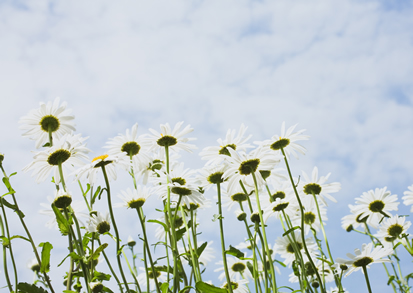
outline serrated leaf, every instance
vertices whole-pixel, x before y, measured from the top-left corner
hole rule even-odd
[[[202,293],[228,293],[227,289],[216,287],[212,285],[200,281],[196,283],[196,289]]]
[[[39,247],[42,247],[41,258],[41,263],[40,272],[43,273],[44,273],[49,271],[50,263],[50,252],[53,247],[49,242],[43,242],[39,244]]]
[[[17,286],[17,290],[18,288],[19,293],[48,293],[47,291],[42,288],[36,286],[31,284],[20,282]]]
[[[244,257],[245,254],[239,250],[234,247],[233,248],[230,244],[230,249],[225,251],[226,254],[232,255],[240,259]]]
[[[109,244],[105,243],[101,245],[93,252],[93,254],[88,257],[87,262],[90,262],[91,260],[95,260],[99,258],[100,254],[108,245]]]
[[[62,235],[68,235],[70,230],[69,222],[67,220],[63,215],[59,209],[53,204],[51,206],[55,214],[58,227]]]

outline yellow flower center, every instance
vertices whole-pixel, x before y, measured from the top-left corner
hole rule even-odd
[[[104,160],[109,156],[106,154],[104,155],[102,155],[94,158],[92,161],[93,162],[100,159],[101,160],[103,161]]]

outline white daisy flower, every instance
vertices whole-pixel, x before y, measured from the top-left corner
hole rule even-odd
[[[127,243],[129,247],[134,247],[136,245],[136,241],[132,238],[133,237],[129,235],[128,238]]]
[[[347,289],[343,288],[341,289],[345,291],[341,291],[336,287],[330,287],[329,291],[328,289],[327,292],[328,293],[349,293],[349,291]]]
[[[195,140],[195,138],[188,138],[182,137],[194,130],[188,125],[183,129],[181,131],[181,127],[184,122],[178,122],[172,130],[168,123],[160,125],[161,131],[160,133],[152,129],[148,129],[153,135],[147,134],[141,143],[149,148],[149,151],[152,151],[160,149],[164,147],[169,147],[167,148],[175,151],[184,150],[190,152],[196,148],[194,145],[186,143],[189,141]]]
[[[383,189],[376,188],[375,191],[371,190],[365,192],[358,198],[356,198],[356,204],[357,204],[351,212],[355,214],[360,214],[361,218],[368,216],[367,220],[367,224],[371,225],[372,227],[376,228],[383,217],[388,217],[392,216],[390,211],[398,210],[397,205],[398,207],[399,202],[397,202],[397,195],[391,195],[391,192],[386,190],[387,187],[381,188]]]
[[[235,281],[233,280],[229,283],[231,283],[232,291],[234,293],[246,293],[250,292],[248,286],[246,285],[250,282],[249,281],[244,279],[245,280],[239,280]],[[227,282],[226,282],[220,287],[223,288],[227,289],[229,288]]]
[[[295,259],[294,248],[292,243],[293,239],[291,233],[285,236],[277,238],[274,247],[274,252],[279,254],[284,259],[284,263],[290,267],[292,263]],[[317,246],[312,238],[304,238],[309,252],[312,257],[317,253]],[[294,230],[294,235],[295,241],[303,256],[305,252],[300,231]]]
[[[342,224],[342,228],[346,230],[348,232],[353,231],[351,230],[356,229],[361,225],[367,221],[368,216],[365,216],[361,214],[354,213],[355,209],[356,210],[355,206],[349,204],[348,206],[350,209],[350,214],[343,217],[341,222]]]
[[[86,163],[81,159],[87,160],[88,158],[86,154],[91,151],[85,146],[84,141],[88,138],[82,138],[80,134],[75,135],[67,134],[55,141],[53,146],[44,151],[37,152],[34,157],[34,161],[28,165],[23,170],[24,172],[33,171],[31,176],[36,176],[36,182],[39,183],[47,179],[51,172],[53,171],[54,180],[57,185],[60,182],[59,163],[63,166],[63,170],[68,169],[73,172],[75,167],[83,166]]]
[[[100,234],[103,234],[110,231],[110,216],[108,212],[107,211],[105,215],[103,215],[99,212],[94,213],[93,211],[88,222],[88,227],[87,225],[86,230],[89,232],[96,232]]]
[[[325,280],[325,282],[333,282],[334,280],[334,274],[331,269],[326,262],[324,262],[318,259],[314,259],[314,264],[322,280]],[[316,274],[310,262],[306,261],[305,264],[306,272],[307,276],[311,276],[315,281],[316,279]],[[296,276],[293,271],[289,276],[289,282],[294,283],[300,282],[299,281],[299,280],[297,276]],[[307,260],[306,256],[303,257]]]
[[[75,171],[76,179],[79,180],[88,179],[88,183],[92,186],[96,183],[97,178],[97,174],[101,169],[102,166],[104,166],[109,180],[117,180],[116,165],[122,165],[125,167],[126,162],[119,161],[118,157],[112,156],[106,154],[94,158],[91,163],[87,164],[81,168]]]
[[[275,156],[266,151],[262,148],[258,148],[252,151],[248,154],[243,153],[239,153],[235,151],[231,148],[227,149],[230,152],[231,156],[228,160],[230,163],[228,168],[225,172],[223,176],[225,179],[228,178],[228,193],[232,193],[232,190],[238,185],[240,180],[244,185],[246,185],[253,188],[254,184],[253,177],[248,175],[254,174],[256,178],[257,182],[258,188],[261,188],[265,183],[260,171],[271,171],[277,163],[278,164],[281,158],[280,156]]]
[[[355,255],[348,253],[346,254],[351,260],[347,260],[339,258],[338,257],[337,262],[340,263],[345,264],[349,266],[349,268],[345,276],[346,277],[350,275],[351,273],[359,270],[363,267],[369,268],[370,264],[374,263],[391,262],[389,258],[382,259],[394,253],[392,248],[373,247],[373,243],[363,244],[361,252],[359,249],[355,249]]]
[[[338,202],[335,198],[330,195],[330,193],[334,193],[340,191],[341,187],[340,183],[336,182],[326,184],[325,182],[327,181],[331,173],[327,174],[326,176],[322,176],[318,179],[318,168],[315,166],[312,172],[311,180],[305,172],[302,172],[304,179],[300,183],[300,187],[305,194],[310,195],[314,194],[326,205],[327,205],[325,197],[334,202]]]
[[[224,140],[220,138],[217,141],[220,146],[210,146],[203,149],[199,154],[202,160],[208,160],[207,165],[218,165],[227,158],[230,154],[228,148],[239,151],[243,151],[245,152],[247,148],[251,148],[251,145],[246,143],[251,137],[252,135],[245,136],[245,133],[247,129],[242,123],[237,136],[236,134],[236,130],[228,130],[226,136]]]
[[[281,135],[275,135],[269,140],[264,141],[261,143],[265,147],[267,147],[275,151],[279,151],[279,150],[283,149],[288,159],[291,153],[295,158],[299,159],[296,151],[304,155],[306,150],[304,147],[296,143],[296,141],[305,140],[309,139],[309,135],[302,135],[305,129],[295,132],[293,132],[297,124],[293,126],[289,127],[287,131],[285,131],[285,122],[283,122],[281,128]]]
[[[227,169],[227,165],[225,164],[219,164],[221,165],[211,166],[205,166],[197,171],[200,173],[198,177],[200,187],[201,187],[206,191],[212,186],[218,184],[218,183],[222,184],[225,180],[224,181],[223,175]]]
[[[157,270],[155,266],[155,271],[154,273],[150,267],[147,270],[141,267],[138,269],[141,271],[138,275],[138,283],[140,284],[141,288],[141,289],[145,288],[147,292],[152,292],[155,288],[156,290],[155,278],[155,276],[159,285],[167,281],[167,273],[163,271]],[[148,274],[149,280],[149,287],[148,289],[147,279],[146,275]]]
[[[40,271],[40,266],[36,258],[34,258],[30,260],[27,264],[27,268],[28,268],[34,272],[37,273],[41,272]]]
[[[178,210],[175,219],[174,224],[175,230],[178,230],[183,227],[184,223],[182,216],[182,214],[180,210]],[[155,231],[155,237],[160,240],[165,240],[165,229],[163,225],[157,224],[158,225]],[[156,219],[157,221],[162,223],[166,223],[165,217],[164,213],[160,218]],[[199,222],[195,223],[198,224],[198,223]],[[190,230],[192,229],[190,228],[189,228]],[[185,233],[187,232],[186,230]]]
[[[59,107],[60,98],[56,98],[53,103],[49,102],[46,104],[42,102],[40,104],[40,108],[31,110],[28,114],[20,119],[19,123],[23,124],[19,128],[27,131],[22,134],[36,141],[35,145],[37,149],[48,142],[49,142],[49,130],[51,134],[53,141],[60,138],[64,135],[75,131],[74,122],[74,116],[70,114],[72,110],[66,110],[67,102],[63,102]]]
[[[302,198],[302,202],[304,209],[304,227],[306,236],[309,233],[311,228],[315,229],[316,231],[320,231],[321,225],[320,220],[318,214],[317,206],[313,197],[308,197]],[[296,213],[294,217],[292,217],[292,226],[301,226],[301,213],[297,210],[300,207],[296,206]],[[319,204],[319,208],[323,224],[323,225],[327,225],[324,223],[328,220],[327,215],[327,211],[326,206]]]
[[[256,201],[256,200],[255,196],[250,196],[254,193],[254,188],[247,186],[246,187],[248,194],[246,194],[240,185],[236,185],[231,191],[231,193],[227,193],[224,188],[221,189],[222,193],[228,195],[222,197],[222,206],[227,208],[230,211],[235,204],[239,209],[239,204],[243,204],[247,202],[248,198],[252,201]]]
[[[407,234],[407,229],[411,226],[411,222],[406,220],[404,216],[395,215],[395,216],[389,218],[385,218],[382,222],[379,227],[379,231],[375,235],[380,241],[383,246],[387,248],[391,248],[399,242],[402,241],[404,242],[406,240],[403,237],[404,234]]]
[[[102,292],[102,291],[104,287],[102,283],[100,282],[91,282],[90,281],[89,286],[92,291],[92,293],[98,293]]]
[[[409,206],[407,205],[413,205],[413,185],[412,185],[408,187],[409,191],[405,191],[404,194],[406,196],[402,197],[404,205]],[[413,212],[413,206],[412,206],[410,212]]]
[[[141,208],[145,203],[148,198],[153,194],[154,190],[153,188],[138,186],[137,189],[130,190],[132,189],[129,188],[125,191],[121,191],[121,194],[118,194],[118,197],[123,200],[123,203],[119,203],[114,205],[116,207],[124,207],[136,209]]]
[[[247,260],[243,260],[236,258],[232,256],[228,256],[227,259],[227,263],[229,275],[230,280],[234,281],[234,280],[238,281],[247,278],[252,279],[252,276],[247,266]],[[221,280],[225,279],[225,273],[223,263],[223,261],[220,261],[215,264],[220,265],[220,268],[214,270],[215,272],[219,272],[222,271],[222,272],[219,276],[219,280]]]

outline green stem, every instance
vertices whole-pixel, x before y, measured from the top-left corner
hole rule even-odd
[[[304,208],[302,204],[301,200],[299,196],[294,182],[288,162],[287,158],[283,149],[282,147],[281,149],[280,149],[284,157],[284,159],[292,186],[294,190],[296,197],[300,207],[301,221],[301,231],[302,243],[309,260],[316,274],[318,282],[319,282],[320,286],[323,284],[322,280],[309,252],[307,246],[305,239],[304,226]],[[322,290],[323,293],[326,291]]]
[[[220,184],[220,183],[217,183],[218,204],[219,220],[220,227],[221,247],[223,261],[225,274],[227,282],[229,293],[233,293],[232,288],[231,281],[229,275],[228,267],[227,262],[225,250],[224,231],[222,217],[221,193]]]
[[[270,269],[271,273],[272,285],[273,292],[278,292],[276,284],[275,273],[273,262],[269,248],[266,234],[264,221],[260,204],[259,195],[256,177],[254,172],[251,172],[254,182],[256,198],[258,211],[260,219],[261,227],[265,248],[269,263],[270,263]]]
[[[363,266],[362,268],[363,270],[366,281],[366,282],[368,289],[369,293],[372,293],[368,276],[366,266]]]
[[[149,247],[148,239],[147,238],[146,229],[144,223],[145,219],[144,221],[143,211],[141,207],[138,209],[136,209],[141,225],[143,233],[143,238],[146,249],[151,266],[155,284],[158,293],[162,292],[161,291],[157,278],[156,274],[156,270],[154,264]]]
[[[6,281],[10,291],[11,292],[13,291],[9,276],[8,271],[7,265],[6,250],[6,245],[2,245],[3,247],[3,263],[4,271],[6,279]],[[5,237],[3,221],[1,217],[0,218],[0,225],[2,233],[2,237],[3,235]]]
[[[122,253],[124,257],[128,267],[134,280],[135,280],[135,282],[138,287],[139,292],[141,292],[140,286],[136,276],[131,266],[130,265],[130,264],[125,253],[122,248]]]
[[[119,234],[115,220],[115,219],[112,207],[110,187],[108,177],[104,165],[101,166],[105,181],[106,185],[106,189],[108,201],[108,205],[112,223],[113,225],[116,236],[116,255],[119,269],[125,286],[128,293],[130,291],[126,277],[125,277],[121,263],[120,254],[120,239]]]
[[[111,273],[114,277],[117,282],[121,292],[123,293],[123,288],[120,281],[115,272],[105,252],[105,250],[103,250],[102,253],[109,268],[111,272]],[[100,247],[102,245],[100,240],[99,238],[97,240]]]

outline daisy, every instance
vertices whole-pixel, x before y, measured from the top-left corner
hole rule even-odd
[[[260,171],[272,170],[276,164],[278,164],[281,158],[280,156],[275,156],[266,151],[262,148],[258,148],[254,150],[248,154],[243,153],[239,153],[230,148],[228,150],[232,156],[228,159],[230,163],[228,168],[223,175],[226,180],[228,177],[228,192],[231,193],[234,187],[238,185],[240,180],[244,185],[251,187],[255,186],[254,185],[253,176],[248,176],[254,174],[257,181],[258,188],[261,188],[265,183],[264,179],[261,174]]]
[[[320,275],[321,279],[325,280],[325,282],[330,282],[334,281],[334,275],[332,271],[325,261],[324,262],[318,259],[314,260],[314,264],[317,270]],[[314,280],[316,279],[316,274],[311,263],[307,261],[305,264],[306,275],[310,277]],[[294,283],[300,282],[299,281],[298,276],[296,276],[293,271],[289,276],[289,282]],[[307,259],[305,256],[303,258]]]
[[[391,248],[391,247],[401,241],[405,234],[407,236],[407,230],[411,225],[411,221],[405,221],[406,218],[403,216],[394,215],[396,216],[384,219],[380,225],[379,230],[375,235],[380,241],[383,246],[387,248]]]
[[[227,196],[222,197],[222,206],[227,208],[230,211],[235,204],[238,208],[240,204],[248,203],[247,202],[248,198],[249,198],[251,202],[256,200],[254,196],[250,195],[253,194],[254,190],[253,188],[247,186],[245,190],[249,193],[245,193],[245,192],[240,185],[237,185],[232,189],[231,193],[229,193],[225,192],[225,188],[222,189],[222,193],[229,195]]]
[[[98,234],[103,234],[110,231],[110,216],[108,212],[107,211],[105,215],[103,215],[99,212],[92,212],[92,214],[88,222],[88,226],[86,228],[87,231],[92,233],[95,232],[100,233]]]
[[[206,191],[212,186],[219,183],[219,184],[224,183],[225,179],[224,181],[223,174],[224,174],[226,169],[227,169],[227,165],[225,164],[219,164],[221,165],[211,166],[206,166],[205,167],[197,171],[200,173],[198,177],[200,187],[201,187]]]
[[[249,287],[248,289],[247,285],[249,282],[249,281],[244,279],[244,280],[231,281],[232,292],[235,293],[248,293],[249,291]],[[228,289],[228,284],[226,281],[221,287],[221,288]]]
[[[132,238],[133,237],[129,235],[128,238],[127,243],[130,248],[134,247],[136,245],[136,241]]]
[[[91,282],[90,281],[89,286],[92,291],[92,293],[98,293],[102,292],[102,291],[104,287],[101,282]]]
[[[381,188],[383,189],[376,188],[375,191],[371,190],[365,192],[358,198],[356,198],[356,205],[352,211],[352,213],[359,214],[361,218],[368,216],[367,220],[367,224],[371,225],[372,227],[376,228],[383,217],[390,217],[391,215],[390,211],[398,210],[397,195],[391,195],[391,192],[386,190],[387,187]]]
[[[31,176],[36,176],[36,182],[39,183],[47,179],[51,172],[53,171],[54,181],[57,185],[60,181],[59,164],[61,164],[64,169],[68,169],[74,172],[74,167],[82,166],[86,163],[81,159],[88,159],[86,154],[91,151],[87,148],[86,149],[84,142],[87,138],[82,138],[80,134],[75,135],[67,134],[55,141],[54,145],[45,151],[37,152],[34,157],[34,161],[28,165],[23,170],[24,172],[33,171]]]
[[[340,183],[336,182],[325,184],[329,177],[331,173],[327,174],[326,176],[322,176],[318,179],[318,168],[315,166],[312,172],[311,180],[305,172],[301,172],[303,173],[304,180],[300,182],[300,187],[305,194],[310,195],[314,194],[326,205],[327,205],[325,197],[334,202],[338,202],[335,198],[330,195],[330,193],[334,193],[340,191],[341,187]]]
[[[40,266],[36,258],[31,259],[27,264],[27,267],[33,271],[33,272],[38,273],[40,272]]]
[[[155,269],[154,273],[151,268],[147,268],[149,269],[147,270],[141,267],[138,269],[141,271],[138,275],[138,282],[143,290],[144,287],[145,289],[156,288],[155,279],[156,277],[158,284],[159,284],[163,283],[167,281],[167,273],[163,271]],[[149,281],[149,288],[147,282],[147,278],[146,276],[148,273]],[[148,289],[147,292],[151,292]]]
[[[247,129],[242,123],[237,136],[236,134],[236,130],[228,130],[226,136],[224,140],[220,138],[217,141],[220,146],[212,146],[204,148],[199,154],[202,160],[208,160],[207,165],[219,165],[223,161],[230,155],[228,148],[239,151],[246,151],[246,149],[252,147],[250,144],[245,143],[250,139],[252,135],[245,136],[245,133]]]
[[[291,233],[285,236],[277,238],[274,247],[274,252],[279,254],[284,259],[284,263],[290,267],[292,263],[295,259],[294,247],[292,243],[293,239]],[[300,231],[295,230],[294,233],[295,242],[297,246],[300,250],[303,256],[305,252]],[[312,238],[306,238],[305,240],[307,248],[309,252],[312,256],[316,254],[317,250],[317,246]]]
[[[305,129],[295,132],[293,132],[297,124],[293,126],[289,127],[287,131],[285,131],[285,122],[283,122],[281,128],[281,135],[275,135],[269,140],[267,140],[261,143],[264,147],[270,148],[271,150],[278,151],[283,149],[288,159],[291,154],[298,159],[298,156],[296,152],[298,152],[304,155],[306,150],[304,147],[294,142],[298,141],[310,139],[308,135],[302,135]]]
[[[96,183],[96,176],[101,167],[105,167],[105,169],[108,175],[108,179],[111,180],[111,179],[115,180],[117,179],[117,175],[115,167],[117,165],[125,165],[126,163],[121,161],[116,157],[105,154],[94,158],[90,163],[75,171],[77,181],[78,180],[88,179],[88,183],[92,186]]]
[[[247,260],[243,260],[236,258],[232,256],[228,256],[227,259],[227,263],[229,275],[230,280],[235,280],[237,281],[248,278],[252,279],[252,275],[247,267]],[[221,280],[225,279],[225,272],[224,270],[223,261],[220,261],[215,264],[222,266],[220,268],[213,270],[216,272],[222,271],[222,272],[219,276],[219,280]]]
[[[353,213],[356,209],[356,207],[352,205],[349,204],[348,206],[350,209],[350,214],[343,217],[341,222],[342,224],[342,228],[349,232],[357,228],[364,223],[366,223],[368,216],[365,216],[361,214]]]
[[[56,98],[53,103],[49,102],[46,104],[42,102],[40,104],[40,108],[31,110],[28,114],[20,119],[19,123],[23,124],[19,128],[26,131],[22,136],[27,136],[31,139],[36,140],[35,145],[37,149],[49,141],[49,132],[53,140],[61,138],[65,134],[75,131],[74,122],[74,116],[70,114],[72,110],[66,110],[67,103],[65,101],[59,106],[60,98]]]
[[[391,262],[389,258],[382,259],[394,253],[392,248],[374,247],[372,242],[368,244],[362,244],[362,251],[355,249],[355,255],[348,253],[347,255],[351,260],[347,260],[339,258],[338,257],[337,262],[340,263],[345,264],[349,266],[349,268],[345,275],[345,278],[352,273],[359,270],[363,267],[369,268],[370,264],[374,263]]]
[[[342,291],[338,291],[340,290],[336,287],[330,287],[329,291],[328,289],[327,292],[328,293],[349,293],[349,291],[347,289],[343,288]]]
[[[142,207],[145,203],[148,198],[153,194],[153,189],[151,188],[139,186],[137,188],[132,190],[129,188],[125,191],[121,191],[121,194],[118,194],[118,197],[123,200],[123,203],[119,203],[114,205],[116,207],[125,207],[134,209],[138,209]]]
[[[148,129],[153,135],[147,134],[141,143],[149,148],[149,151],[157,150],[166,147],[174,151],[183,150],[190,152],[196,148],[194,145],[186,143],[189,141],[195,140],[195,138],[188,138],[182,137],[194,130],[188,125],[183,129],[181,131],[181,127],[184,122],[183,121],[176,124],[173,131],[168,123],[160,125],[161,131],[160,133],[152,129]]]
[[[321,225],[319,217],[316,203],[313,197],[305,197],[302,201],[304,208],[304,226],[305,234],[309,233],[311,228],[315,229],[316,231],[320,231]],[[297,211],[298,206],[295,207],[297,212],[292,219],[292,226],[301,226],[301,213]],[[319,205],[319,210],[321,215],[323,226],[327,220],[327,210],[325,205]]]
[[[409,206],[407,205],[413,205],[413,185],[412,185],[408,187],[409,191],[405,191],[404,194],[406,196],[402,197],[404,205]],[[412,206],[410,212],[413,212],[413,206]]]

